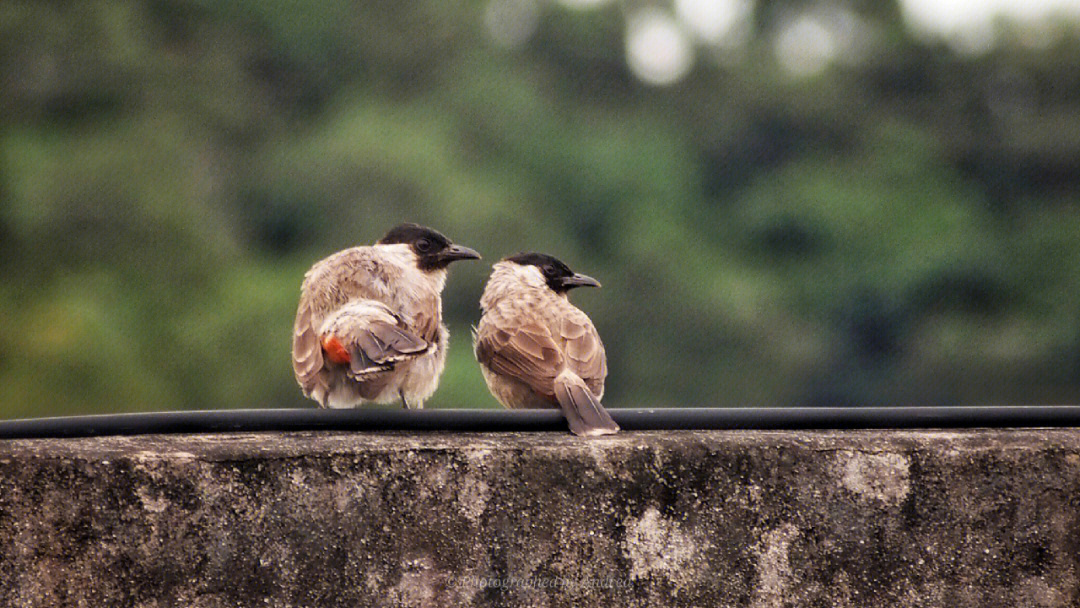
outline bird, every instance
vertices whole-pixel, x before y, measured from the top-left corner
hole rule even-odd
[[[607,370],[605,350],[595,326],[587,315],[569,302],[567,294],[570,289],[583,286],[601,287],[597,280],[574,272],[563,262],[547,254],[528,252],[510,256],[496,263],[481,298],[481,318],[473,333],[474,351],[490,393],[507,409],[560,407],[573,433],[580,436],[595,436],[615,433],[620,429],[601,404]]]
[[[315,263],[304,277],[294,326],[292,356],[294,374],[304,394],[324,408],[352,408],[367,402],[384,404],[400,400],[405,409],[419,409],[435,391],[445,365],[449,333],[442,319],[441,293],[445,285],[448,265],[458,260],[481,259],[476,250],[455,244],[438,231],[411,222],[392,227],[375,245],[347,248]]]

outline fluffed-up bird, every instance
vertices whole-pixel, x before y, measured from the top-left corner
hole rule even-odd
[[[317,401],[321,407],[340,408],[356,407],[364,402],[387,403],[400,399],[406,408],[420,408],[436,389],[445,364],[449,333],[442,321],[441,293],[445,285],[448,265],[455,261],[481,258],[475,250],[455,244],[433,229],[410,223],[396,226],[375,244],[342,250],[318,262],[305,274],[294,327],[292,354],[294,374],[305,395]]]
[[[576,286],[601,286],[595,279],[572,271],[555,257],[539,253],[522,253],[507,258],[495,264],[481,300],[482,316],[474,335],[474,351],[489,389],[498,401],[508,409],[561,407],[573,434],[590,436],[614,433],[620,429],[601,404],[607,370],[605,350],[597,331],[588,316],[569,302],[567,292]]]

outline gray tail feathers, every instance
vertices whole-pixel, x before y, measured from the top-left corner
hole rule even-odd
[[[581,378],[569,371],[565,371],[556,378],[554,383],[555,395],[573,433],[580,436],[595,436],[615,433],[620,429]]]

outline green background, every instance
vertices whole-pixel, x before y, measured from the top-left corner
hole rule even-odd
[[[535,3],[536,31],[517,47],[498,45],[485,28],[485,2],[157,0],[4,1],[0,13],[0,417],[124,411],[307,406],[292,376],[289,354],[291,326],[303,273],[313,262],[338,249],[372,242],[401,220],[425,223],[484,253],[485,261],[455,264],[444,297],[452,344],[446,374],[428,407],[495,407],[472,356],[468,334],[491,263],[518,250],[548,251],[605,286],[571,294],[597,324],[610,356],[607,402],[612,407],[1077,403],[1080,393],[1080,38],[1076,26],[1057,22],[1053,39],[1034,45],[1007,22],[998,22],[999,44],[987,53],[965,55],[939,40],[912,35],[894,2],[755,2],[751,36],[736,54],[697,43],[693,70],[669,87],[645,85],[627,67],[625,26],[637,2],[608,3],[590,11]],[[808,77],[792,77],[777,63],[772,44],[787,15],[806,9],[853,11],[872,32],[868,47]]]

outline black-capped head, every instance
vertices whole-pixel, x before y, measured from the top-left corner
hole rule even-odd
[[[537,267],[544,277],[549,288],[558,293],[564,293],[573,288],[583,286],[600,287],[600,283],[596,279],[574,272],[564,263],[552,256],[540,253],[532,252],[528,253],[520,253],[506,258],[506,260],[521,265],[532,265]]]
[[[436,270],[445,268],[454,261],[468,259],[481,259],[479,253],[468,247],[453,244],[450,240],[437,231],[414,223],[405,223],[392,228],[383,238],[379,240],[377,244],[407,244],[418,257],[418,267],[424,271]]]

